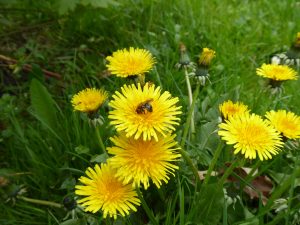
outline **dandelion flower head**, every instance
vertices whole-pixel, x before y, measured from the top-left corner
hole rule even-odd
[[[227,144],[232,145],[235,149],[234,154],[241,152],[245,158],[255,159],[257,155],[262,162],[265,159],[271,159],[272,155],[276,155],[280,150],[280,148],[283,144],[281,140],[281,137],[278,131],[266,121],[263,120],[260,116],[253,114],[244,114],[231,117],[225,122],[220,124],[219,127],[220,129],[218,133]]]
[[[216,55],[214,50],[207,48],[203,48],[203,50],[199,58],[199,64],[202,65],[208,66],[211,62],[213,58],[215,58]]]
[[[103,212],[103,217],[106,218],[107,216],[116,218],[118,214],[125,216],[129,214],[130,210],[137,211],[136,206],[140,205],[140,201],[137,197],[137,193],[133,189],[131,184],[125,185],[115,177],[116,170],[112,168],[109,164],[101,164],[100,166],[96,165],[94,169],[90,168],[87,169],[86,172],[87,177],[83,176],[78,179],[84,185],[76,185],[75,194],[83,196],[87,196],[77,201],[84,207],[85,207],[85,211],[95,213],[100,210]]]
[[[181,114],[181,106],[176,106],[179,100],[177,97],[172,97],[170,93],[166,91],[161,94],[161,88],[157,87],[153,84],[146,83],[143,88],[139,83],[136,88],[135,84],[129,85],[124,85],[121,89],[121,93],[117,91],[112,97],[114,99],[108,104],[114,109],[109,112],[109,117],[111,120],[111,124],[115,126],[118,132],[124,131],[126,133],[126,137],[133,137],[137,140],[141,135],[144,141],[149,140],[153,137],[157,142],[159,133],[165,136],[171,131],[176,130],[174,126],[179,124],[180,118],[177,116]]]
[[[71,102],[73,106],[74,110],[80,111],[83,112],[94,112],[104,103],[108,96],[107,92],[101,89],[91,88],[86,88],[78,93],[72,97]]]
[[[263,64],[261,67],[256,69],[257,76],[258,75],[267,78],[277,81],[293,80],[297,80],[297,72],[288,66],[286,65],[267,64]]]
[[[179,167],[173,164],[180,156],[176,149],[177,142],[174,141],[175,135],[168,135],[163,138],[159,138],[158,141],[152,140],[143,141],[142,138],[136,139],[132,138],[126,138],[126,136],[121,134],[120,136],[116,136],[110,139],[116,146],[108,148],[108,153],[115,155],[109,159],[109,163],[115,168],[118,169],[116,176],[120,178],[125,184],[132,182],[135,187],[140,187],[140,184],[143,184],[146,190],[149,186],[149,180],[151,179],[155,185],[159,188],[163,182],[167,183],[169,179],[169,174],[174,175],[174,171]]]
[[[273,110],[266,113],[266,117],[271,123],[281,134],[287,138],[291,139],[295,139],[300,138],[300,117],[295,114],[292,112],[288,112],[285,110],[281,110],[275,111]]]
[[[249,113],[248,106],[243,104],[244,103],[238,102],[234,103],[230,100],[228,100],[219,105],[219,110],[222,116],[222,118],[227,119],[232,116],[236,115],[240,115],[245,113]]]
[[[125,78],[129,76],[141,75],[151,70],[154,64],[155,64],[155,60],[149,51],[145,49],[142,49],[130,47],[129,50],[125,49],[119,50],[113,53],[113,55],[106,58],[109,63],[107,67],[111,74],[115,74],[116,76]]]

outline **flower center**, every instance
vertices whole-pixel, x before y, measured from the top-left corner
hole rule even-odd
[[[264,143],[267,138],[266,131],[261,126],[257,126],[257,125],[252,124],[245,127],[244,128],[240,133],[240,142],[246,144],[250,145],[254,144],[259,145],[262,143]]]
[[[283,127],[283,131],[286,130],[296,130],[296,127],[295,123],[291,122],[293,121],[286,120],[285,121],[281,121],[281,126]]]
[[[115,199],[118,199],[120,195],[120,190],[122,190],[121,183],[120,181],[119,181],[115,178],[108,180],[105,184],[102,191],[101,189],[98,191],[102,193],[98,193],[102,195],[104,194],[104,198],[108,201],[111,201]]]

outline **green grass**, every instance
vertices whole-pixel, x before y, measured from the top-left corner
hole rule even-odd
[[[128,0],[102,8],[79,4],[67,13],[61,11],[63,6],[69,8],[68,1],[16,1],[0,1],[0,54],[19,60],[20,64],[12,68],[0,66],[0,91],[10,95],[2,95],[0,102],[0,176],[9,180],[9,185],[0,186],[0,223],[5,225],[20,224],[152,224],[142,206],[128,217],[104,221],[101,214],[84,214],[78,208],[76,214],[80,220],[64,222],[68,210],[26,202],[21,199],[5,202],[14,187],[24,186],[27,191],[24,196],[35,199],[50,201],[62,204],[64,197],[74,198],[74,186],[87,167],[104,160],[95,132],[81,115],[73,111],[69,100],[75,93],[88,86],[103,87],[111,94],[127,81],[116,77],[103,77],[106,56],[118,49],[134,46],[150,50],[158,63],[146,78],[178,97],[183,108],[182,122],[176,132],[180,143],[188,113],[188,95],[183,71],[178,71],[175,66],[179,59],[179,43],[184,42],[192,60],[196,61],[203,47],[215,49],[217,56],[210,71],[210,84],[201,88],[195,104],[196,120],[196,134],[193,140],[188,134],[184,146],[199,172],[208,170],[220,140],[216,132],[219,114],[218,105],[226,99],[243,101],[254,112],[261,115],[271,109],[286,109],[300,114],[299,80],[284,83],[284,93],[279,98],[266,91],[264,80],[255,75],[255,71],[272,53],[288,49],[300,28],[300,5],[296,0],[278,1],[192,0],[182,1]],[[285,151],[273,159],[263,163],[258,167],[259,175],[267,175],[272,181],[273,188],[265,206],[260,199],[252,199],[232,183],[219,184],[220,177],[211,177],[207,184],[195,187],[194,174],[184,160],[179,163],[180,169],[168,183],[158,190],[153,185],[142,193],[158,224],[217,224],[227,225],[274,224],[299,224],[300,209],[299,200],[299,140],[285,147]],[[100,132],[105,146],[112,146],[108,138],[115,133],[107,118],[108,104],[100,110],[106,121]],[[225,162],[233,162],[232,147],[223,145],[221,154],[213,170],[226,169]],[[63,78],[59,80],[52,78],[44,79],[41,68],[61,74]],[[274,200],[286,199],[287,209],[275,213]],[[241,186],[250,186],[248,181],[234,171],[231,175],[236,178]],[[240,160],[237,166],[253,167],[257,161]],[[20,69],[23,63],[34,65],[34,70],[28,73]],[[39,80],[40,84],[34,84],[33,78]],[[197,87],[193,82],[193,91]]]

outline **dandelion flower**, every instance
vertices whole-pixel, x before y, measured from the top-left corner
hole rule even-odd
[[[207,48],[203,48],[203,50],[199,58],[199,64],[202,65],[208,66],[211,62],[213,58],[215,58],[216,55],[214,50]]]
[[[84,185],[76,185],[75,194],[79,195],[86,196],[78,201],[78,203],[85,207],[85,211],[95,213],[100,210],[103,212],[103,217],[106,218],[107,216],[116,218],[118,213],[124,216],[128,215],[130,210],[136,211],[136,206],[140,205],[140,201],[137,197],[137,193],[133,189],[131,184],[125,185],[115,177],[116,170],[112,168],[109,164],[101,164],[101,166],[97,165],[93,169],[89,167],[86,171],[87,178],[83,176],[78,179]]]
[[[272,126],[268,122],[263,120],[260,116],[253,114],[244,114],[231,117],[223,123],[219,125],[220,129],[218,133],[227,144],[231,145],[233,144],[235,149],[234,154],[236,154],[240,152],[246,156],[244,158],[255,159],[257,154],[261,162],[265,159],[271,159],[272,155],[276,155],[280,150],[280,148],[283,144],[279,132]]]
[[[219,105],[219,110],[222,116],[222,118],[227,119],[232,116],[235,115],[240,115],[245,113],[249,113],[248,106],[247,106],[240,102],[233,103],[231,100],[227,100],[229,101],[223,102],[223,103]]]
[[[107,66],[108,70],[113,74],[114,74],[119,77],[123,77],[125,78],[129,76],[141,75],[151,70],[155,62],[155,61],[151,54],[148,50],[130,47],[129,50],[125,49],[114,52],[112,56],[109,56],[106,58],[109,63]]]
[[[295,114],[292,112],[288,112],[285,110],[280,110],[276,111],[272,110],[272,111],[266,113],[266,117],[277,130],[282,133],[283,136],[290,139],[295,139],[300,138],[300,117]]]
[[[267,64],[263,64],[261,67],[256,69],[257,76],[258,75],[267,78],[277,81],[293,80],[297,80],[297,72],[288,66],[286,65]]]
[[[158,188],[162,185],[162,180],[166,183],[168,182],[170,174],[174,175],[174,170],[179,168],[171,162],[178,160],[180,156],[176,150],[177,141],[174,141],[175,135],[168,135],[163,138],[159,138],[159,141],[151,140],[144,141],[141,139],[127,138],[122,134],[118,137],[116,136],[110,139],[116,146],[108,148],[108,152],[114,156],[109,159],[109,163],[115,168],[118,169],[116,176],[120,178],[125,184],[132,182],[134,187],[140,187],[140,184],[143,184],[146,190],[149,186],[149,180],[151,179]]]
[[[94,112],[104,103],[108,96],[107,92],[101,89],[91,88],[87,88],[74,95],[71,101],[72,104],[75,110],[83,112]]]
[[[153,84],[146,83],[143,89],[139,83],[137,87],[133,84],[128,86],[124,85],[121,89],[121,93],[117,91],[112,97],[114,99],[108,104],[114,109],[109,113],[109,117],[111,120],[111,124],[115,125],[117,132],[125,131],[127,137],[133,137],[137,140],[141,135],[144,141],[149,140],[153,137],[157,142],[158,140],[157,134],[160,133],[165,137],[171,131],[175,130],[174,125],[178,125],[179,118],[177,116],[182,113],[181,110],[181,106],[176,106],[176,104],[180,99],[172,97],[170,93],[166,91],[161,94],[161,88],[157,87]]]

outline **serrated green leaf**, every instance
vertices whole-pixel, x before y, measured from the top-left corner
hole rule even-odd
[[[34,111],[34,115],[42,124],[48,128],[53,132],[56,133],[57,127],[57,119],[56,114],[57,110],[54,105],[56,104],[47,90],[38,80],[34,79],[31,82],[30,86],[30,90],[31,104]]]
[[[113,0],[81,0],[81,4],[84,5],[91,5],[93,7],[98,8],[96,7],[102,8],[106,8],[110,5],[118,5],[118,2]]]
[[[89,153],[90,149],[89,148],[85,146],[80,145],[76,147],[75,148],[76,153],[80,154],[84,154]]]
[[[70,11],[74,10],[77,4],[80,3],[80,0],[58,0],[58,11],[60,15],[62,15],[66,14]]]
[[[96,155],[92,156],[90,160],[90,162],[94,162],[101,163],[107,162],[106,161],[108,157],[107,154],[103,154],[105,153],[98,155]]]
[[[208,185],[203,185],[194,202],[190,216],[192,221],[198,224],[200,223],[204,225],[218,225],[222,215],[223,210],[224,196],[224,195],[222,187],[217,184],[210,184]]]
[[[62,225],[85,225],[87,224],[85,219],[81,218],[79,219],[70,219],[59,224]]]

